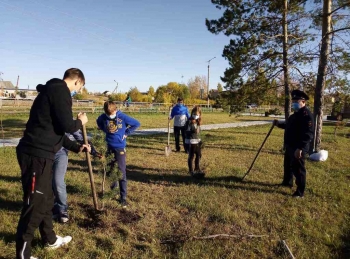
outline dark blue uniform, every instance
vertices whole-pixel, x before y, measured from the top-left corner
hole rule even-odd
[[[309,149],[309,146],[313,138],[314,127],[313,122],[313,116],[308,108],[305,105],[296,112],[290,116],[287,123],[281,123],[277,125],[280,128],[285,129],[284,139],[286,148],[284,160],[284,174],[283,185],[293,186],[293,173],[296,178],[297,189],[295,193],[296,196],[303,196],[305,188],[306,182],[305,156]],[[302,150],[302,157],[299,159],[296,158],[294,154],[297,149]]]

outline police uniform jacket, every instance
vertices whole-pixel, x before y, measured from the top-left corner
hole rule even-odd
[[[287,124],[285,123],[279,124],[278,127],[285,129],[284,139],[286,147],[303,150],[307,150],[309,147],[309,145],[313,138],[314,129],[313,120],[313,116],[309,109],[305,106],[295,112],[289,118]]]

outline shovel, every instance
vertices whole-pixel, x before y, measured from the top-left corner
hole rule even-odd
[[[86,152],[86,158],[88,165],[90,182],[91,186],[92,193],[93,199],[94,207],[96,211],[99,211],[96,192],[94,181],[93,170],[92,172],[91,158],[89,152]],[[85,125],[83,125],[83,134],[84,144],[88,145],[88,141],[86,129]]]
[[[169,156],[171,152],[170,141],[170,120],[168,120],[168,139],[167,146],[165,148],[165,155],[168,156]]]
[[[257,159],[264,145],[271,133],[275,125],[273,123],[272,126],[269,131],[265,138],[256,155],[250,167],[246,173],[241,180],[242,182],[248,174],[249,174],[255,163],[255,162]]]

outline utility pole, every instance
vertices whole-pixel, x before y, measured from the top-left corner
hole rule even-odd
[[[207,91],[207,105],[209,109],[209,83],[210,69],[210,61],[216,58],[217,57],[214,57],[206,62],[208,62],[208,76]]]

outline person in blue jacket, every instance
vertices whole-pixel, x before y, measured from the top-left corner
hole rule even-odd
[[[116,105],[113,101],[108,101],[104,103],[104,109],[105,113],[99,116],[96,122],[99,129],[103,131],[106,135],[105,139],[107,143],[108,150],[107,152],[113,154],[115,159],[114,162],[118,164],[118,170],[122,173],[122,177],[119,181],[120,191],[120,199],[119,201],[124,209],[127,205],[126,197],[127,195],[127,190],[126,167],[126,138],[130,135],[140,126],[140,122],[133,118],[126,115],[119,110],[118,110]],[[118,184],[116,183],[111,185],[112,190]]]
[[[53,166],[53,180],[52,185],[55,198],[54,201],[53,218],[58,220],[61,223],[67,223],[69,220],[68,212],[67,195],[66,185],[64,179],[65,179],[65,175],[67,171],[68,161],[68,150],[63,147],[55,154]],[[83,135],[80,129],[72,134],[66,133],[66,136],[72,141],[76,141],[81,144],[83,144]],[[101,158],[103,156],[97,152],[89,140],[89,144],[91,148],[91,152],[90,153],[92,156]]]
[[[178,98],[177,103],[172,109],[169,119],[170,120],[174,118],[174,128],[175,144],[176,152],[180,152],[180,131],[181,133],[183,142],[183,146],[186,153],[188,153],[188,146],[185,142],[185,125],[190,116],[188,110],[188,108],[183,104],[183,100],[182,98]]]

